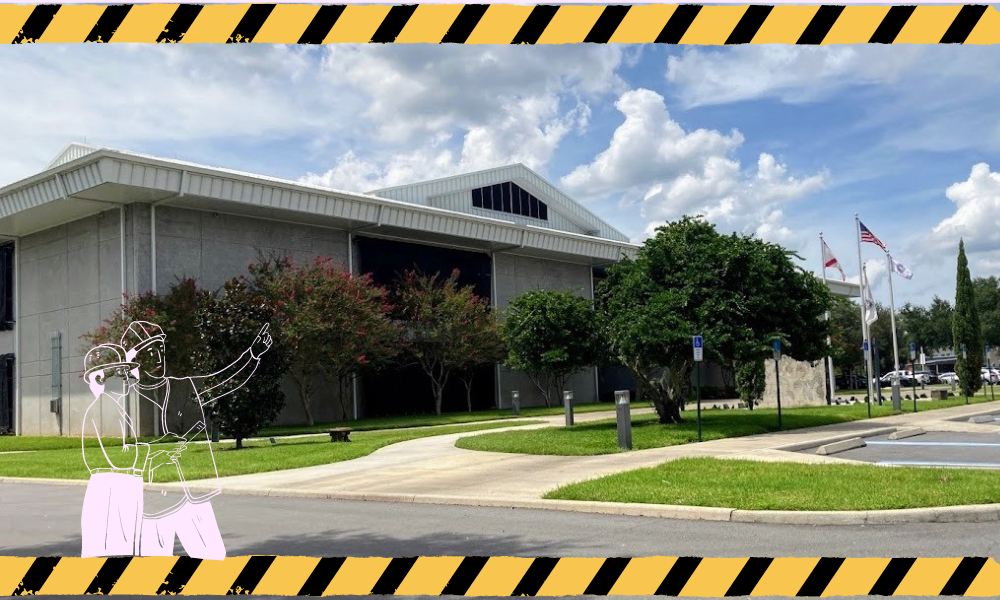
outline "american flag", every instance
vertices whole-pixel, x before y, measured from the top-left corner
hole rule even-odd
[[[884,250],[882,251],[887,251],[886,247],[864,224],[859,221],[860,228],[861,234],[860,238],[862,242],[869,242],[874,244],[878,246]]]

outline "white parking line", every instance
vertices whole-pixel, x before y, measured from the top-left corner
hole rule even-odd
[[[912,461],[900,460],[898,461],[879,461],[874,464],[890,466],[912,466],[935,467],[968,467],[991,468],[1000,468],[1000,463],[953,462],[921,461]]]
[[[1000,447],[1000,443],[968,442],[945,442],[891,441],[869,441],[866,443],[870,446],[874,445],[891,446],[937,446],[960,447]]]

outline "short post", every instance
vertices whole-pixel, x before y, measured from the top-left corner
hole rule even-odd
[[[696,382],[697,424],[698,442],[702,441],[701,399],[701,371],[700,366],[703,359],[703,336],[697,335],[693,337],[693,347],[696,375]]]
[[[779,363],[781,356],[781,343],[780,339],[775,339],[773,342],[773,352],[775,364],[776,386],[776,393],[778,416],[778,425],[780,431],[782,427],[781,398],[780,389],[780,374]]]
[[[615,391],[618,443],[620,449],[631,450],[632,446],[631,416],[630,409],[630,394],[629,390]]]
[[[911,342],[909,346],[911,362],[911,382],[913,393],[914,412],[917,412],[916,376],[916,344]]]
[[[212,421],[211,438],[213,443],[219,443],[220,437],[220,427],[219,423],[217,419],[213,418]]]
[[[569,390],[564,390],[563,395],[566,426],[573,426],[574,424],[573,407],[572,409],[573,392]]]
[[[520,413],[519,390],[511,390],[512,415],[519,415]]]

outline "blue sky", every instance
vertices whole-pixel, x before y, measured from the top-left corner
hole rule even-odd
[[[83,141],[359,191],[523,161],[638,242],[658,224],[685,214],[703,213],[723,230],[754,233],[801,253],[806,269],[818,270],[821,229],[850,277],[858,274],[854,213],[914,272],[914,279],[895,283],[896,301],[926,304],[935,294],[952,300],[958,237],[966,238],[974,277],[1000,274],[1000,61],[1000,54],[992,47],[915,46],[751,47],[730,48],[631,46],[337,46],[318,48],[267,46],[37,45],[0,48],[0,70],[13,93],[0,98],[5,134],[0,139],[0,185],[37,173],[67,142]],[[888,302],[884,255],[873,245],[863,247],[877,299]]]

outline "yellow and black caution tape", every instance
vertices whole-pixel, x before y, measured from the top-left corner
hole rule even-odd
[[[651,595],[717,597],[754,595],[813,596],[895,595],[1000,596],[1000,565],[988,558],[708,558],[684,557],[602,558],[434,557],[381,558],[258,556],[244,556],[215,561],[185,557],[39,558],[0,557],[0,591],[12,595],[44,594],[49,595],[115,594],[148,595],[226,595],[243,594],[289,596],[367,595],[563,596],[568,595]]]
[[[94,42],[166,43],[272,43],[303,44],[360,43],[551,44],[576,43],[653,43],[714,45],[731,44],[853,44],[857,43],[992,44],[1000,42],[1000,11],[987,5],[865,6],[729,5],[520,5],[486,4],[335,5],[285,4],[163,4],[77,5],[46,4],[42,5],[0,5],[0,43],[71,43]]]

